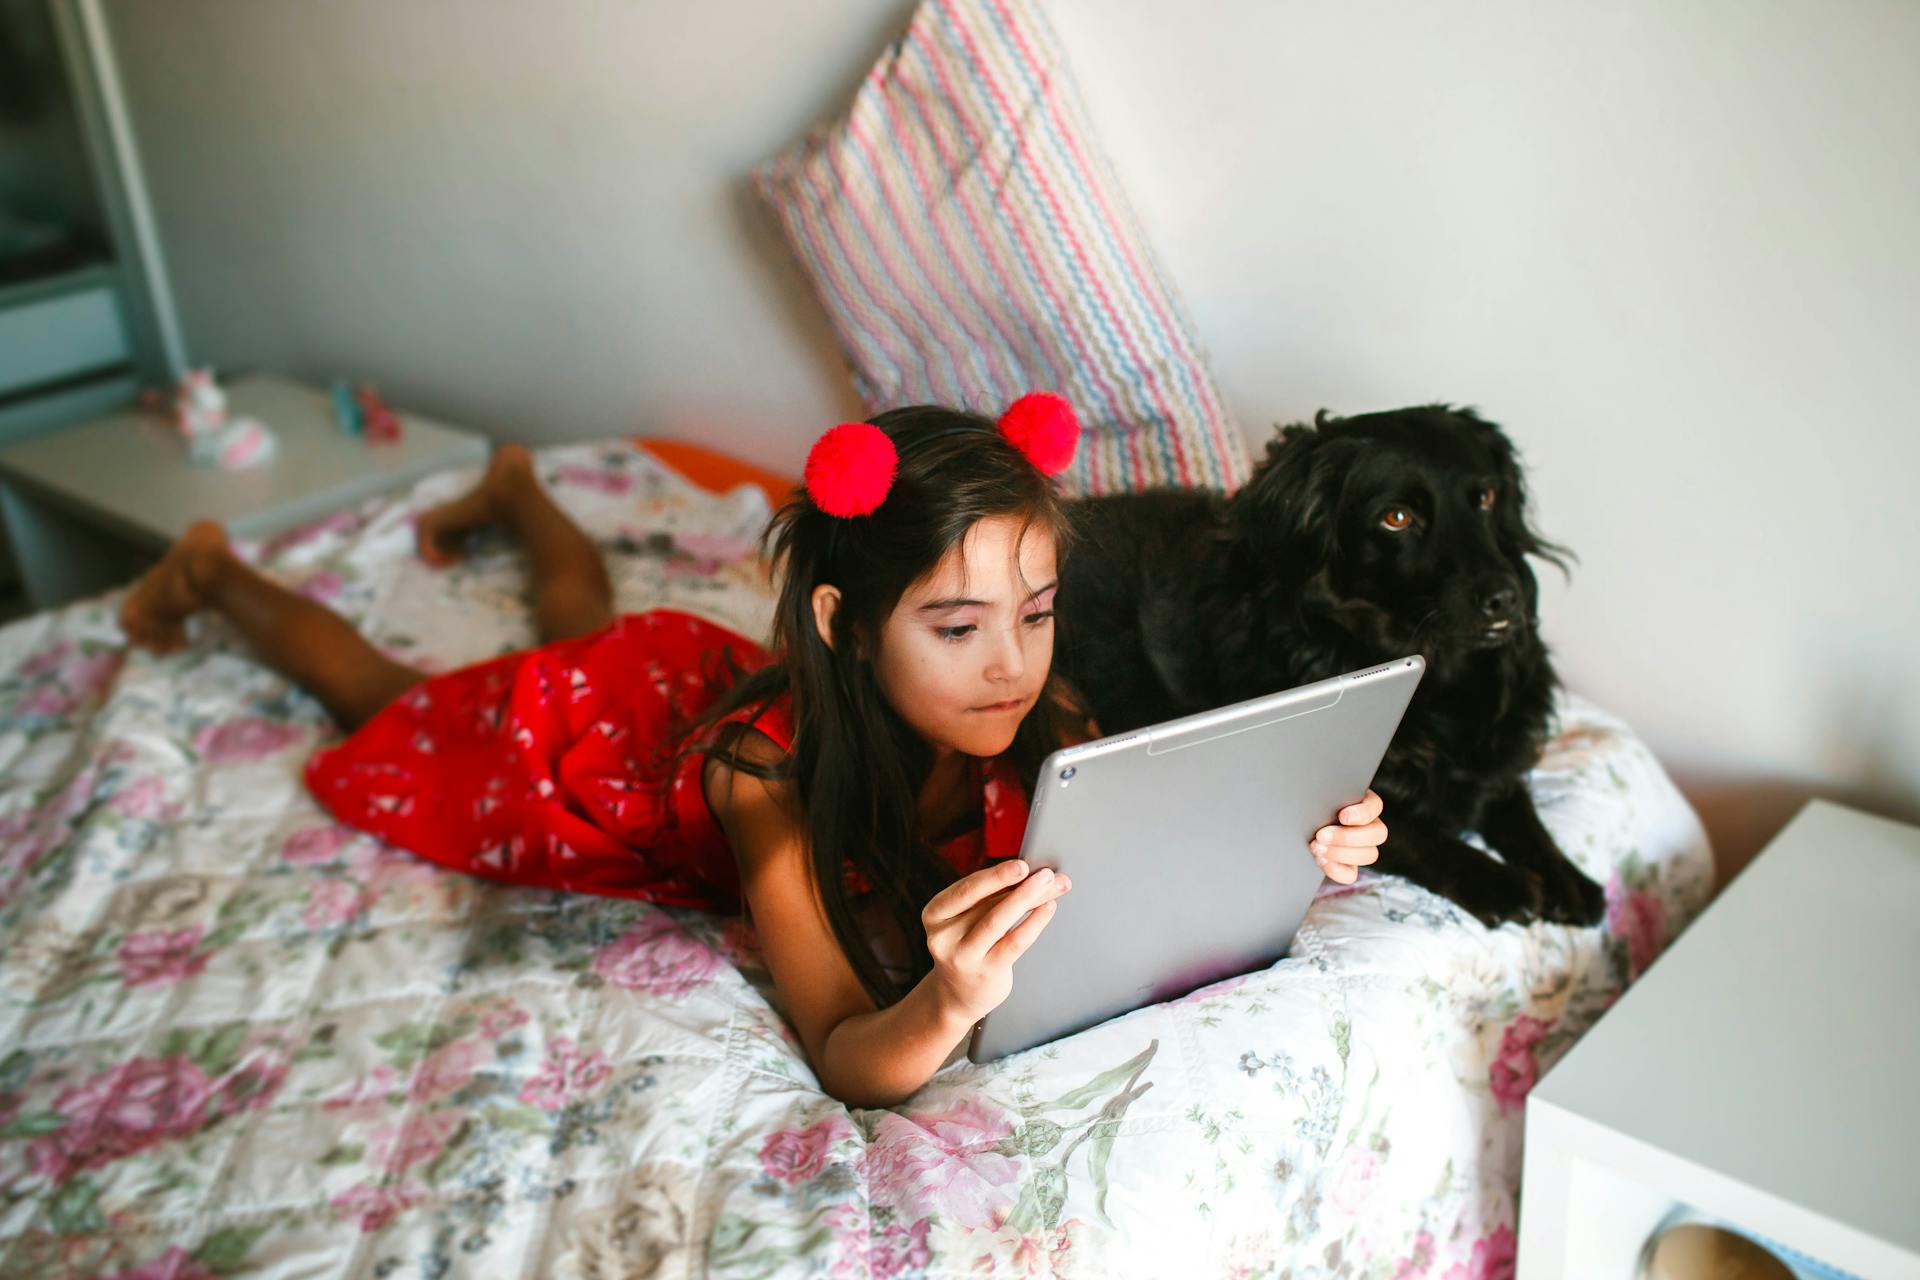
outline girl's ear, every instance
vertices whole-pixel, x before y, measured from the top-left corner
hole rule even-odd
[[[833,623],[841,598],[838,588],[828,584],[821,584],[814,589],[811,596],[811,603],[817,631],[822,641],[830,650],[834,648]]]

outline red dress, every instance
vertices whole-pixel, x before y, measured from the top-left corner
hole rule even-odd
[[[384,708],[339,744],[316,752],[305,767],[308,787],[335,818],[448,868],[515,883],[724,911],[740,906],[738,866],[704,799],[701,753],[684,751],[693,725],[742,671],[756,670],[771,659],[764,649],[733,632],[675,610],[623,615],[598,632],[501,657],[428,678]],[[975,772],[984,807],[982,827],[943,846],[941,853],[961,875],[1018,852],[1028,816],[1025,792],[1005,760],[993,760]],[[792,749],[793,725],[785,697],[771,704],[739,710],[725,719],[752,724],[784,751]]]

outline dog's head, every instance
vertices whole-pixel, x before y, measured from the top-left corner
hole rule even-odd
[[[1471,653],[1537,643],[1537,584],[1526,558],[1538,555],[1565,570],[1565,551],[1540,537],[1528,523],[1524,480],[1516,451],[1500,429],[1469,410],[1434,405],[1342,418],[1321,413],[1313,426],[1287,426],[1269,446],[1266,457],[1231,505],[1239,532],[1263,566],[1304,593],[1310,608],[1331,615],[1382,653],[1422,652],[1432,664]]]

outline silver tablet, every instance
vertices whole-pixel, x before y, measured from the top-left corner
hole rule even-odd
[[[1058,1038],[1121,1014],[1269,964],[1284,955],[1323,878],[1305,845],[1345,805],[1363,797],[1425,668],[1417,655],[1292,690],[1054,752],[1038,777],[1021,855],[1032,866],[1067,872],[1074,886],[1039,939],[1016,965],[1012,995],[974,1028],[968,1056],[981,1063]]]

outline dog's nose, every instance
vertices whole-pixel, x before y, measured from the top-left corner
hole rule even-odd
[[[1510,582],[1500,582],[1483,591],[1480,601],[1480,609],[1491,620],[1496,621],[1512,617],[1516,612],[1519,596],[1518,587]]]

